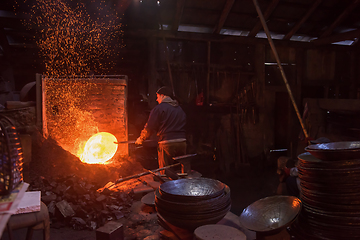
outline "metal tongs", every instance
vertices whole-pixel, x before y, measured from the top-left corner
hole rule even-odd
[[[140,145],[141,144],[137,145],[136,145],[135,149],[138,149],[144,147],[144,146],[143,144],[154,142],[154,140],[146,140]],[[126,141],[114,142],[116,144],[135,144],[136,141],[134,140],[130,141]]]
[[[135,144],[136,141],[121,141],[119,142],[114,142],[114,143],[119,145],[122,144]],[[141,145],[136,145],[135,149],[143,148],[143,147],[142,143]]]
[[[118,142],[113,142],[116,144],[127,144],[125,143],[131,144],[135,144],[136,141],[122,141]]]

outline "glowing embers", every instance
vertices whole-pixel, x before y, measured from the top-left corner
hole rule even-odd
[[[86,143],[83,152],[80,156],[80,160],[83,162],[91,164],[104,164],[114,156],[117,150],[118,146],[118,145],[113,142],[117,142],[117,140],[115,136],[107,132],[100,132],[89,138],[89,139]]]

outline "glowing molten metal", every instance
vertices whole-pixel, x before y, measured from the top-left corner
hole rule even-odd
[[[80,159],[83,162],[91,164],[103,164],[114,156],[117,150],[118,146],[118,145],[113,142],[117,142],[117,140],[115,136],[107,132],[100,132],[90,137],[90,139],[86,142],[83,153],[81,154]]]

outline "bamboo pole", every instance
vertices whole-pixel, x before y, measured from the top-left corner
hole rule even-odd
[[[284,82],[294,108],[300,123],[305,136],[308,141],[309,137],[305,127],[295,101],[290,87],[287,80],[285,73],[283,69],[277,52],[268,29],[266,22],[260,8],[258,3],[257,0],[253,0],[255,7],[267,36],[269,43],[275,57],[282,76]]]

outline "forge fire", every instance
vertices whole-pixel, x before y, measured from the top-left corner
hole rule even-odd
[[[80,154],[80,160],[83,162],[91,164],[100,164],[98,163],[104,164],[114,156],[118,148],[117,144],[114,143],[117,141],[115,136],[110,133],[105,132],[101,132],[92,136],[86,143],[84,149],[79,149],[84,151]]]
[[[91,78],[71,77],[61,79],[42,76],[41,81],[43,89],[42,116],[43,114],[43,132],[46,137],[51,137],[63,148],[87,163],[104,163],[113,157],[116,153],[121,156],[128,156],[128,149],[126,144],[118,145],[113,142],[120,141],[128,141],[128,134],[126,105],[127,93],[127,76],[122,75],[108,77],[106,76],[92,76]]]

